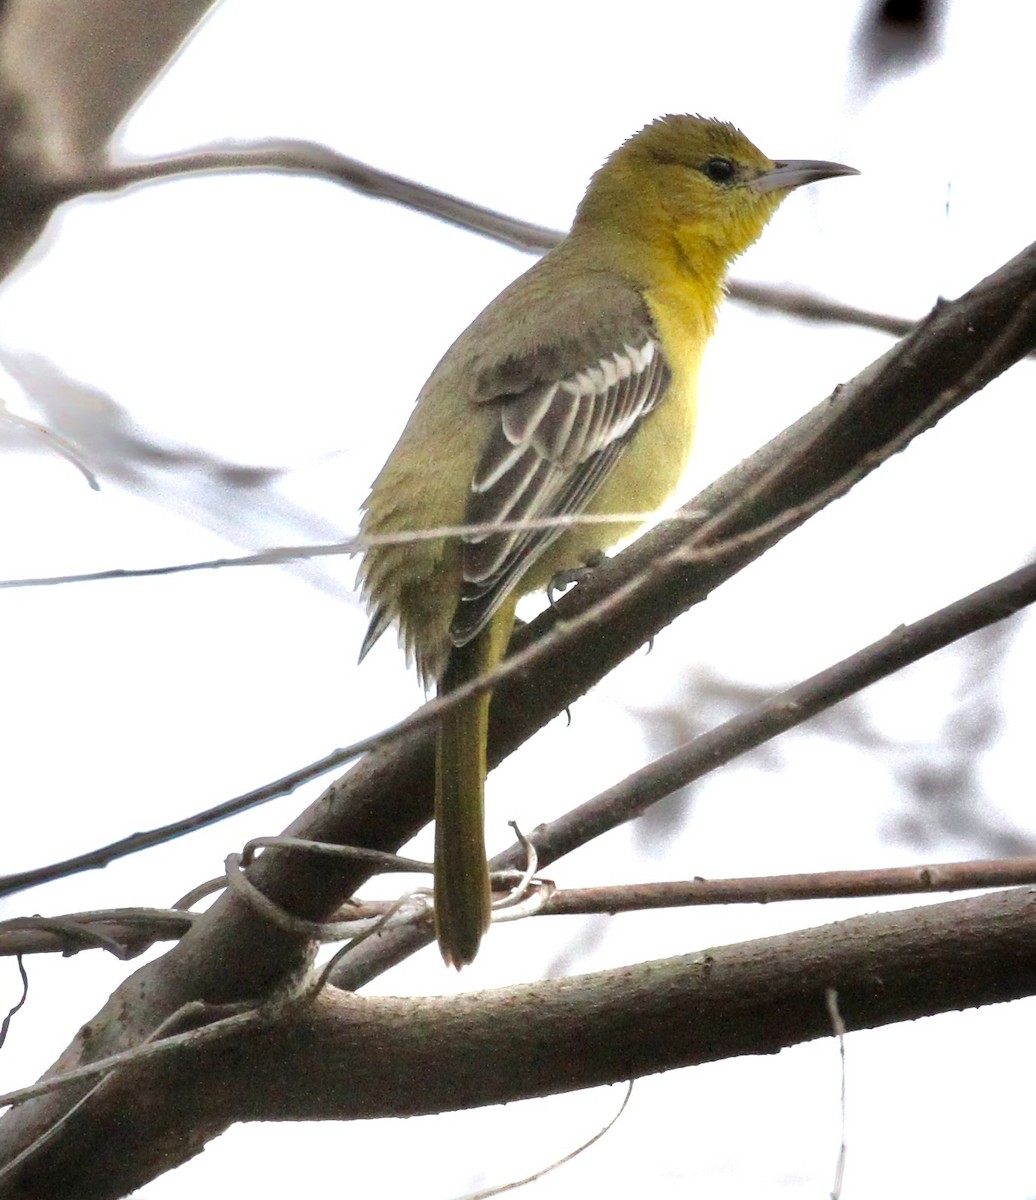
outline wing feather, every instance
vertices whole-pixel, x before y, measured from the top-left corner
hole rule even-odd
[[[491,503],[495,497],[473,493],[466,518],[466,524],[491,525],[502,522],[520,520],[527,515],[526,510],[537,511],[546,506],[556,473],[552,465],[529,449],[524,456],[522,477],[514,481],[518,485],[500,507]],[[481,596],[495,586],[507,561],[515,555],[517,546],[522,545],[530,532],[519,529],[470,536],[464,540],[462,596],[470,598]],[[517,514],[512,510],[520,504],[523,511]]]
[[[485,525],[506,521],[537,520],[582,512],[618,460],[643,419],[657,406],[669,386],[670,372],[655,333],[646,322],[616,341],[615,347],[561,379],[535,383],[520,392],[487,399],[499,408],[500,417],[473,477],[465,523]],[[535,560],[565,529],[561,528],[505,530],[468,535],[463,548],[461,597],[450,630],[454,645],[465,645],[486,625],[499,604]]]

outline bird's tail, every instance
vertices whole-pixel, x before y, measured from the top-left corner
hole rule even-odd
[[[434,902],[437,941],[445,962],[459,969],[473,960],[490,920],[491,897],[484,834],[484,787],[490,694],[486,693],[461,703],[441,719],[436,744],[435,842]],[[506,602],[483,631],[469,643],[453,650],[438,691],[444,695],[494,668],[502,659],[513,626],[515,601]]]

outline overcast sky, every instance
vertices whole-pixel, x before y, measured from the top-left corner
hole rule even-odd
[[[118,154],[145,157],[224,139],[291,134],[543,225],[565,228],[589,175],[624,137],[667,110],[732,119],[770,156],[839,159],[864,173],[796,192],[734,272],[904,316],[922,316],[940,295],[957,295],[1033,239],[1032,12],[1008,0],[953,4],[934,59],[906,77],[867,87],[854,46],[858,9],[817,0],[738,3],[343,5],[332,0],[225,0],[119,134]],[[129,433],[180,457],[181,470],[103,479],[96,495],[65,460],[32,452],[5,456],[3,577],[157,565],[345,536],[424,379],[456,334],[530,259],[517,252],[318,180],[244,175],[190,179],[68,206],[0,296],[0,387],[13,410],[39,416],[26,381],[60,391],[78,414],[119,411]],[[0,872],[31,867],[179,817],[259,785],[405,714],[421,697],[390,637],[357,669],[364,621],[346,559],[307,569],[253,569],[4,593],[7,828]],[[567,809],[688,735],[719,680],[744,690],[708,709],[710,721],[1015,568],[1031,553],[1032,366],[1024,363],[657,639],[653,654],[637,656],[489,779],[489,847],[509,843],[508,818],[531,826]],[[1004,711],[998,740],[971,765],[976,825],[1036,837],[1030,777],[1033,629],[1020,621],[999,662],[989,644],[924,664],[868,694],[856,714],[885,749],[867,753],[828,726],[788,740],[696,789],[693,800],[610,836],[552,871],[562,885],[943,861],[987,853],[981,835],[921,810],[903,781],[917,761],[952,770],[961,712],[979,679],[995,684]],[[1024,1068],[1033,1001],[850,1037],[847,1200],[938,1195],[943,1200],[1036,1196]],[[825,1041],[765,1059],[745,1059],[639,1081],[626,1115],[596,1148],[527,1190],[529,1195],[810,1197],[830,1191],[839,1136],[837,1048]],[[584,1141],[616,1111],[620,1087],[441,1118],[345,1125],[236,1127],[190,1164],[139,1193],[150,1200],[235,1184],[262,1200],[299,1188],[351,1188],[369,1161],[379,1197],[452,1196],[530,1173]],[[813,405],[891,344],[877,332],[806,324],[728,304],[702,373],[699,441],[681,501]],[[671,954],[868,911],[862,902],[526,922],[494,931],[475,965],[456,978],[429,949],[379,983],[389,993],[472,989]],[[4,902],[0,915],[173,902],[250,836],[277,832],[321,790],[316,786],[173,845]],[[71,961],[31,961],[32,994],[5,1050],[10,1086],[35,1078],[128,970],[85,954]],[[261,498],[215,486],[202,457],[279,472]]]

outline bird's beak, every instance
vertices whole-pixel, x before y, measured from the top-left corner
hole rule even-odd
[[[780,190],[789,190],[813,182],[833,177],[860,174],[855,168],[833,162],[809,160],[788,160],[775,162],[773,167],[756,178],[749,186],[759,194]]]

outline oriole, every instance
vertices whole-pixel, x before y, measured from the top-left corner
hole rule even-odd
[[[362,533],[378,535],[465,524],[488,525],[561,516],[655,511],[668,497],[682,474],[692,442],[699,363],[716,319],[727,268],[760,234],[783,197],[799,185],[856,171],[822,161],[771,161],[732,125],[687,114],[658,118],[622,145],[593,177],[565,239],[500,294],[453,343],[420,392],[415,409],[365,502]],[[360,658],[393,620],[422,680],[444,693],[494,667],[505,653],[519,596],[545,586],[557,572],[591,560],[633,528],[601,523],[555,528],[514,529],[367,548],[358,576],[372,615]],[[489,919],[491,902],[484,838],[483,794],[489,697],[484,694],[444,716],[437,734],[434,903],[437,937],[444,960],[458,968],[474,959]]]

